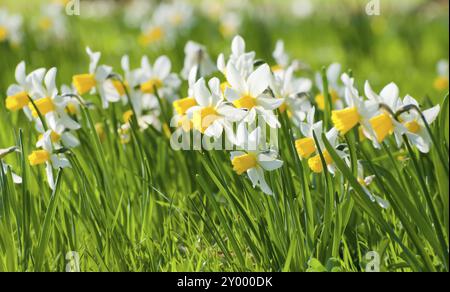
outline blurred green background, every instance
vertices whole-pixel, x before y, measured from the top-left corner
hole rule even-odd
[[[333,62],[341,62],[344,68],[352,70],[360,85],[368,78],[377,90],[392,81],[400,85],[402,95],[409,94],[420,99],[427,94],[435,102],[441,100],[443,94],[433,90],[433,82],[437,75],[436,64],[441,59],[448,59],[449,35],[448,1],[394,1],[380,0],[381,16],[369,16],[364,12],[369,0],[338,1],[312,0],[307,4],[314,8],[308,15],[300,17],[291,16],[292,1],[242,1],[246,6],[236,9],[245,16],[239,32],[248,42],[248,48],[257,52],[258,57],[273,62],[271,55],[277,39],[284,39],[288,54],[309,64],[314,71]],[[52,1],[2,0],[1,7],[23,15],[26,28],[24,42],[15,48],[0,43],[0,91],[3,95],[9,83],[13,81],[15,65],[21,60],[26,60],[29,68],[57,66],[59,70],[59,83],[68,83],[73,74],[86,71],[88,59],[83,48],[88,46],[103,53],[102,62],[113,65],[120,71],[120,56],[129,53],[133,65],[138,65],[141,56],[145,54],[151,58],[164,53],[171,58],[177,71],[182,68],[184,55],[183,49],[186,42],[191,39],[206,45],[214,59],[221,52],[230,50],[230,38],[223,37],[219,32],[219,24],[204,14],[197,16],[192,28],[177,37],[174,45],[155,49],[141,47],[137,41],[140,29],[127,27],[124,23],[123,15],[131,1],[102,1],[111,6],[110,13],[103,13],[106,6],[92,4],[100,1],[81,1],[81,16],[67,16],[68,35],[64,40],[51,42],[45,46],[40,46],[40,36],[34,19],[39,17],[40,6]],[[200,1],[189,1],[200,7]]]

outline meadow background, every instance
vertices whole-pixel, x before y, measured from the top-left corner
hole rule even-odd
[[[376,251],[382,256],[381,269],[387,271],[448,270],[448,179],[439,160],[433,151],[428,155],[418,155],[420,174],[411,160],[396,159],[408,155],[405,149],[395,154],[388,151],[358,150],[359,157],[376,165],[381,179],[373,189],[376,193],[389,197],[394,206],[388,211],[373,210],[355,198],[342,175],[333,178],[299,173],[297,161],[287,149],[282,155],[288,166],[272,176],[277,195],[269,197],[251,188],[249,183],[233,174],[226,153],[172,152],[164,135],[153,131],[140,134],[127,149],[114,139],[115,127],[108,127],[108,117],[92,112],[95,122],[103,121],[108,128],[106,142],[99,145],[92,127],[85,118],[80,135],[83,145],[71,154],[72,169],[65,169],[57,192],[52,195],[45,182],[43,169],[29,167],[24,160],[35,142],[35,134],[22,115],[6,112],[3,100],[0,104],[0,148],[23,144],[24,153],[8,156],[7,161],[24,179],[22,186],[14,186],[5,176],[0,182],[0,271],[65,271],[67,263],[66,254],[71,251],[79,252],[82,271],[290,271],[321,270],[365,271],[367,251]],[[296,17],[290,14],[291,1],[256,1],[247,1],[239,34],[245,38],[248,49],[256,51],[258,58],[274,64],[272,53],[278,39],[284,40],[289,55],[309,64],[308,76],[336,61],[352,71],[361,88],[366,79],[378,90],[393,80],[400,88],[402,96],[410,94],[427,106],[443,103],[446,92],[435,90],[433,83],[437,76],[436,65],[439,60],[449,58],[449,28],[448,1],[381,1],[381,16],[367,16],[364,11],[366,1],[310,1],[315,9],[308,16]],[[197,14],[192,27],[178,36],[173,45],[157,48],[142,47],[138,42],[139,29],[126,26],[122,18],[128,1],[116,1],[109,12],[96,1],[82,1],[81,16],[66,17],[68,33],[64,40],[43,40],[34,22],[44,1],[2,0],[0,7],[23,15],[26,29],[23,43],[15,47],[0,42],[0,101],[5,97],[7,87],[14,81],[15,66],[24,59],[28,69],[58,67],[58,84],[70,83],[73,74],[85,72],[89,62],[84,47],[102,52],[102,63],[112,65],[120,71],[120,58],[126,53],[136,67],[142,55],[148,55],[151,60],[162,54],[169,56],[177,73],[183,68],[185,42],[192,40],[206,45],[214,60],[220,52],[229,52],[231,38],[220,35],[218,22],[203,14]],[[433,129],[444,151],[448,156],[448,116],[444,114],[441,122]],[[438,218],[433,217],[419,176],[423,176]],[[444,232],[443,238],[430,238],[437,223]],[[337,198],[330,207],[326,197],[331,192]],[[448,113],[448,103],[442,111]]]

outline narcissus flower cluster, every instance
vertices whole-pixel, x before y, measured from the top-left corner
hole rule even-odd
[[[253,186],[270,195],[274,193],[266,178],[266,172],[272,172],[284,166],[277,140],[267,134],[267,130],[286,130],[282,127],[291,127],[288,132],[293,133],[292,142],[299,157],[309,168],[312,174],[319,174],[327,170],[333,175],[338,171],[332,156],[327,150],[330,145],[341,159],[350,164],[349,148],[344,137],[354,135],[361,144],[370,141],[375,148],[381,148],[391,137],[398,147],[409,142],[424,154],[430,151],[433,140],[428,129],[439,114],[439,105],[422,111],[418,102],[410,96],[400,98],[400,90],[394,83],[388,84],[378,93],[373,90],[369,81],[365,82],[363,90],[359,90],[355,78],[348,73],[342,73],[341,65],[335,63],[316,75],[315,86],[304,70],[308,66],[297,60],[292,60],[286,52],[283,41],[277,42],[273,56],[276,63],[271,65],[256,58],[256,53],[248,50],[244,39],[237,35],[232,41],[230,55],[220,54],[215,65],[204,45],[189,41],[185,48],[185,60],[183,70],[179,74],[172,71],[172,64],[168,56],[161,56],[152,61],[144,55],[137,68],[132,68],[129,56],[121,58],[121,72],[116,72],[112,66],[100,64],[101,53],[86,49],[90,62],[87,70],[74,75],[70,86],[63,85],[60,90],[56,84],[57,68],[37,69],[27,74],[24,61],[18,65],[15,73],[16,83],[8,87],[5,107],[12,112],[22,111],[36,129],[36,149],[27,155],[31,166],[45,165],[49,185],[54,189],[54,169],[71,167],[66,153],[81,143],[76,131],[80,129],[80,108],[105,112],[112,117],[113,128],[124,147],[133,140],[132,130],[146,131],[150,128],[169,138],[172,133],[194,133],[220,144],[222,140],[233,146],[230,152],[230,168],[239,176],[247,176]],[[165,7],[160,13],[175,25],[189,25],[182,12],[178,15],[174,7]],[[364,171],[359,164],[357,177],[371,198],[386,207],[386,202],[372,195],[368,189],[372,177],[364,177]],[[105,140],[105,126],[98,122],[95,126],[100,142]],[[187,92],[181,90],[183,82],[187,83]],[[12,152],[4,150],[2,156]],[[5,172],[9,169],[2,164]]]

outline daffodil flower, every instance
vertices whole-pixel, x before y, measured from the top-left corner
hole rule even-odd
[[[197,104],[189,109],[187,113],[193,123],[194,128],[203,133],[209,137],[220,138],[225,130],[226,136],[231,142],[235,141],[233,129],[233,123],[241,121],[246,114],[244,110],[237,109],[224,101],[220,87],[220,82],[218,78],[213,78],[208,82],[209,90],[206,84],[205,80],[202,78],[194,84],[194,98]]]
[[[35,79],[42,83],[42,81],[46,71],[43,67],[34,71],[27,75],[26,74],[26,65],[24,60],[17,65],[15,72],[15,78],[17,83],[9,86],[7,90],[7,97],[5,102],[7,110],[14,111],[23,110],[26,115],[31,122],[32,118],[32,114],[30,109],[28,106],[30,97],[32,98],[34,94],[33,79]]]
[[[79,96],[75,97],[76,93],[76,89],[70,86],[62,84],[60,92],[61,92],[61,96],[65,96],[67,101],[66,110],[67,113],[71,116],[75,116],[79,113],[80,109],[80,99],[82,103],[86,102],[80,97]]]
[[[157,98],[153,95],[143,93],[140,89],[140,85],[142,77],[142,68],[131,70],[128,56],[122,56],[121,65],[124,72],[125,80],[124,84],[121,83],[124,93],[123,101],[126,105],[130,101],[137,116],[138,125],[141,130],[144,130],[151,126],[158,130],[161,130],[161,124],[159,119],[160,113],[160,107]],[[123,115],[129,115],[133,111],[129,110]],[[128,122],[129,118],[123,118],[124,122]],[[125,87],[128,94],[128,96],[125,95]]]
[[[222,35],[223,36],[227,38],[237,34],[242,24],[242,19],[241,15],[233,11],[229,11],[221,15],[220,19],[220,23],[219,30]]]
[[[170,3],[162,3],[156,7],[153,17],[153,21],[156,23],[163,24],[177,30],[183,30],[188,28],[192,25],[193,21],[193,9],[192,5],[183,1],[174,1]]]
[[[198,76],[203,77],[208,76],[217,70],[215,65],[209,56],[207,51],[205,47],[193,41],[189,41],[186,45],[184,50],[185,54],[184,66],[181,75],[184,79],[189,79],[189,74],[192,68],[196,67],[200,75]]]
[[[314,138],[314,132],[317,138],[321,139],[323,128],[323,123],[324,122],[320,121],[316,123],[314,122],[315,116],[315,109],[313,106],[308,112],[306,118],[306,122],[300,123],[300,130],[304,137],[299,139],[295,141],[296,150],[300,158],[305,159],[309,158],[312,154],[316,152],[316,146]]]
[[[272,70],[275,72],[277,71],[286,69],[289,65],[290,59],[288,54],[286,53],[285,48],[284,42],[282,40],[278,40],[274,51],[272,55],[275,60],[277,64]]]
[[[336,170],[333,159],[330,154],[326,149],[323,142],[322,137],[317,134],[321,134],[321,130],[316,133],[317,140],[318,138],[320,148],[328,170],[331,174],[335,174]],[[323,166],[320,154],[316,147],[316,155],[308,159],[308,165],[314,173],[323,173]],[[330,129],[325,135],[330,144],[334,148],[336,148],[338,139],[339,131],[335,128]],[[342,158],[345,158],[347,154],[343,150],[335,149],[336,153]]]
[[[32,80],[34,91],[34,105],[30,102],[28,106],[31,109],[32,115],[36,120],[36,127],[42,131],[43,126],[42,124],[44,121],[39,120],[39,114],[43,117],[48,125],[52,129],[57,129],[62,126],[63,127],[72,130],[76,130],[80,128],[79,124],[71,118],[67,112],[67,106],[71,98],[59,95],[56,83],[57,68],[51,68],[46,74],[44,80],[44,86],[37,77],[32,78]]]
[[[45,134],[51,135],[50,136],[51,140],[54,145],[58,148],[60,148],[64,147],[69,149],[77,147],[80,143],[78,139],[71,133],[65,129],[63,125],[60,124],[54,129],[47,130],[46,132],[42,133],[37,142],[36,145],[37,148],[42,148],[44,145],[44,140]]]
[[[195,95],[194,87],[196,83],[197,73],[197,66],[194,66],[191,70],[189,74],[188,81],[188,96],[184,98],[177,100],[173,102],[173,107],[175,111],[175,114],[171,121],[171,126],[179,128],[181,127],[184,132],[188,132],[193,129],[192,121],[188,115],[188,111],[193,107],[199,105],[194,97]]]
[[[3,9],[0,9],[0,43],[4,42],[9,41],[9,43],[15,46],[19,45],[22,41],[23,35],[22,31],[22,27],[23,21],[22,16],[18,15],[9,14],[7,10]]]
[[[55,149],[53,145],[52,137],[53,131],[48,131],[44,133],[40,145],[43,147],[39,149],[32,152],[28,157],[29,162],[31,166],[35,166],[45,164],[46,166],[46,171],[47,181],[50,187],[53,191],[55,188],[55,183],[53,169],[65,168],[69,168],[71,167],[70,163],[64,154],[59,153],[53,150],[60,150],[59,148]]]
[[[365,96],[371,101],[388,108],[388,111],[382,109],[373,117],[369,121],[371,128],[372,128],[376,138],[374,138],[370,135],[365,134],[373,143],[375,148],[380,148],[380,145],[386,138],[395,133],[395,138],[400,137],[407,131],[405,127],[395,119],[392,115],[401,106],[401,102],[399,98],[399,89],[395,83],[391,83],[384,87],[379,95],[373,91],[368,81],[365,82]],[[401,140],[397,139],[397,144],[401,146]]]
[[[310,91],[312,87],[312,81],[306,78],[295,78],[294,73],[295,69],[293,65],[278,74],[274,74],[271,79],[270,86],[276,98],[282,99],[283,103],[279,108],[280,112],[286,112],[293,119],[295,124],[298,125],[305,120],[307,113],[311,108],[311,103],[306,97],[302,97],[301,95]]]
[[[171,73],[171,69],[172,67],[171,62],[168,57],[162,56],[157,59],[153,65],[151,65],[147,57],[143,57],[141,63],[141,67],[142,73],[140,81],[140,90],[144,93],[153,95],[158,94],[161,98],[165,98],[171,101],[176,100],[176,91],[179,87],[181,85],[181,81],[175,73]]]
[[[326,73],[329,88],[328,89],[329,93],[331,96],[333,107],[335,109],[342,109],[344,105],[341,98],[343,97],[344,93],[344,87],[339,84],[339,80],[341,71],[341,65],[338,63],[333,63],[327,68]],[[316,95],[315,100],[317,106],[321,111],[325,110],[325,97],[322,74],[318,72],[316,75],[316,85],[320,92],[320,93]]]
[[[366,101],[361,98],[358,91],[354,86],[354,79],[349,77],[347,74],[342,74],[342,80],[345,85],[346,83],[345,92],[345,100],[348,107],[344,109],[332,111],[332,121],[334,125],[339,131],[341,135],[345,135],[347,133],[359,124],[367,135],[372,138],[376,137],[369,120],[379,111],[379,104],[373,100]]]
[[[67,21],[65,11],[65,6],[58,3],[50,3],[42,6],[40,16],[38,20],[37,26],[41,35],[50,37],[59,40],[63,40],[67,35]]]
[[[269,88],[271,76],[270,67],[266,64],[262,65],[252,73],[251,73],[247,79],[240,74],[231,62],[227,67],[227,79],[231,87],[227,88],[225,92],[225,96],[228,101],[232,102],[236,108],[248,110],[248,113],[244,120],[246,123],[253,123],[258,115],[264,119],[270,127],[275,128],[280,127],[280,124],[273,111],[278,108],[283,104],[283,99],[274,98],[263,93]]]
[[[232,53],[229,58],[227,63],[225,60],[225,56],[222,54],[220,54],[217,61],[217,65],[218,69],[222,72],[224,76],[228,78],[228,74],[227,70],[228,66],[232,65],[240,74],[243,78],[247,78],[254,70],[255,52],[246,52],[246,47],[245,40],[241,36],[237,36],[233,39],[231,49]]]
[[[432,144],[432,140],[429,134],[425,124],[420,115],[416,110],[411,110],[408,112],[402,113],[399,118],[408,131],[405,134],[408,139],[412,144],[416,146],[419,151],[423,153],[428,153],[430,150],[430,145]],[[440,107],[441,106],[437,105],[429,109],[423,111],[422,114],[429,126],[433,123],[437,117],[440,111]],[[403,107],[410,105],[415,106],[417,110],[420,108],[418,102],[412,97],[408,95],[404,99],[402,103]],[[401,141],[401,137],[397,137],[398,140]]]
[[[435,89],[439,91],[444,91],[449,89],[449,64],[447,60],[440,60],[437,65],[437,69],[438,77],[435,79],[434,84]]]
[[[4,149],[0,149],[0,167],[4,168],[3,169],[3,173],[6,174],[7,174],[9,169],[12,167],[4,162],[3,163],[3,158],[7,156],[7,155],[18,151],[18,147],[14,146],[15,147],[11,147]],[[17,184],[21,184],[22,182],[22,178],[13,172],[11,172],[11,175],[14,183]]]
[[[282,167],[283,161],[277,159],[278,155],[274,150],[267,150],[262,147],[260,142],[261,130],[259,127],[249,134],[243,124],[240,124],[238,131],[238,139],[240,146],[246,151],[235,151],[231,153],[231,161],[233,166],[233,170],[239,175],[246,173],[252,183],[254,188],[259,187],[266,195],[272,195],[273,192],[265,180],[264,171],[273,171]]]
[[[101,99],[103,108],[108,108],[110,102],[118,102],[120,99],[120,95],[115,90],[111,91],[111,88],[113,88],[113,81],[109,78],[112,72],[112,67],[104,65],[98,65],[101,57],[101,52],[94,52],[88,47],[86,51],[90,58],[89,73],[85,74],[81,74],[73,76],[73,84],[77,90],[79,95],[83,95],[87,93],[95,94],[97,91]],[[105,83],[107,84],[105,89]]]

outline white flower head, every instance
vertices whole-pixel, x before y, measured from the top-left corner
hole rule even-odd
[[[420,152],[424,153],[428,153],[430,150],[430,145],[432,144],[432,140],[427,129],[425,124],[421,116],[415,109],[421,110],[418,103],[412,96],[407,95],[404,99],[402,103],[403,106],[413,105],[417,108],[411,110],[400,115],[400,120],[407,130],[405,134],[408,139]],[[423,111],[422,114],[426,121],[428,125],[431,125],[436,119],[440,111],[440,107],[441,106],[437,105],[429,109]],[[396,133],[397,139],[398,141],[402,141],[401,133]]]
[[[26,72],[26,65],[24,60],[17,65],[15,72],[15,78],[17,83],[9,86],[7,90],[6,107],[10,110],[17,110],[22,109],[29,120],[32,120],[32,116],[31,111],[28,106],[29,101],[28,99],[29,97],[33,98],[34,94],[33,79],[35,79],[41,83],[47,71],[43,68],[37,69],[27,75]]]
[[[235,143],[235,136],[233,130],[233,123],[240,121],[245,117],[246,111],[239,109],[237,109],[229,104],[223,99],[219,79],[213,78],[209,81],[207,87],[205,80],[202,78],[196,82],[193,88],[193,95],[197,105],[190,108],[187,112],[188,116],[193,122],[194,127],[209,137],[213,137],[217,139],[225,132],[226,138],[233,143]]]
[[[229,63],[227,67],[227,80],[231,87],[227,88],[225,91],[225,98],[229,101],[233,103],[235,107],[248,110],[248,113],[245,119],[245,122],[251,123],[255,121],[257,115],[262,117],[270,127],[275,128],[280,127],[280,123],[274,113],[274,110],[280,107],[283,103],[283,99],[280,99],[264,94],[269,87],[271,79],[271,72],[269,66],[265,64],[259,67],[246,78],[240,73],[233,64]]]
[[[0,43],[7,41],[16,46],[22,42],[23,36],[22,28],[23,20],[21,15],[9,14],[8,11],[4,9],[0,9]]]
[[[34,101],[34,105],[30,104],[32,115],[36,120],[36,128],[42,132],[43,126],[39,116],[40,114],[44,119],[48,126],[52,129],[58,129],[60,126],[72,130],[76,130],[80,128],[79,124],[71,118],[67,112],[67,106],[71,99],[70,97],[64,97],[59,94],[56,84],[56,80],[57,68],[51,68],[46,74],[42,84],[38,76],[34,76],[32,80],[34,95],[33,97]]]
[[[199,44],[189,40],[185,47],[185,55],[184,66],[181,74],[184,79],[188,79],[192,68],[196,67],[199,72],[199,77],[204,77],[209,75],[216,71],[216,67],[209,56],[207,51],[205,47]]]
[[[241,124],[238,130],[238,140],[242,142],[240,143],[246,151],[235,151],[231,153],[231,159],[234,171],[240,175],[246,172],[254,187],[258,186],[266,195],[272,195],[273,192],[265,180],[264,171],[273,171],[282,167],[283,161],[279,160],[276,151],[265,149],[264,143],[261,143],[261,128],[257,128],[249,134],[246,128]],[[250,147],[248,145],[256,145],[256,148]],[[252,148],[257,150],[247,150]]]

